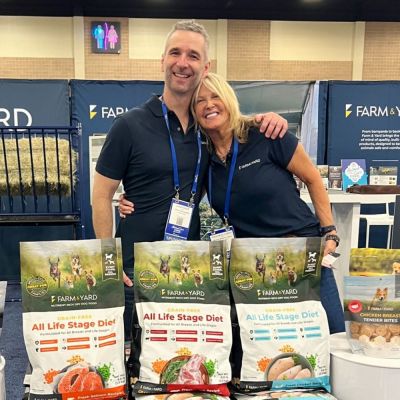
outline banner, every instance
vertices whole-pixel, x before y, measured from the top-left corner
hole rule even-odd
[[[68,126],[70,123],[68,81],[64,80],[18,80],[9,79],[5,80],[0,80],[0,126]]]
[[[362,81],[358,82],[330,81],[328,91],[327,142],[327,165],[341,165],[341,159],[365,159],[369,182],[370,167],[397,167],[397,175],[400,170],[399,166],[400,134],[400,102],[399,97],[400,81],[387,81],[375,82]],[[374,227],[373,243],[369,243],[371,247],[386,247],[387,227]],[[364,205],[361,210],[362,213],[379,213],[385,211],[379,206]],[[360,236],[363,242],[365,235],[365,222],[360,226]],[[399,175],[396,182],[399,183]]]
[[[100,134],[106,134],[116,116],[126,111],[135,106],[141,105],[153,94],[162,94],[163,83],[158,81],[101,81],[73,80],[70,82],[71,90],[71,111],[73,121],[81,124],[82,132],[82,148],[83,174],[81,178],[82,198],[82,218],[85,230],[85,237],[89,239],[94,237],[94,233],[92,223],[90,200],[90,165],[91,161],[89,157],[89,136]]]
[[[369,168],[377,166],[399,166],[400,134],[400,102],[399,98],[400,82],[391,81],[381,82],[351,82],[331,81],[329,85],[328,116],[327,161],[329,165],[340,165],[341,159],[366,159],[367,172],[369,175]]]

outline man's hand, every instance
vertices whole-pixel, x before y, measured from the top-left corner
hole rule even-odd
[[[261,124],[259,128],[260,132],[265,134],[266,137],[271,139],[282,138],[286,133],[288,128],[288,124],[287,120],[280,116],[280,115],[273,112],[267,112],[269,113],[259,114],[255,115],[255,121]]]
[[[119,195],[118,203],[119,205],[119,214],[120,218],[126,218],[127,215],[131,214],[134,210],[134,204],[126,199],[125,196],[125,194],[124,193]]]

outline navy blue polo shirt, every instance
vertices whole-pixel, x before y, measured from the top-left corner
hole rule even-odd
[[[282,139],[271,140],[266,138],[255,128],[250,128],[247,143],[239,144],[238,155],[232,185],[229,215],[229,224],[234,226],[236,237],[278,237],[292,234],[298,236],[319,236],[319,223],[307,204],[301,199],[294,180],[292,174],[286,169],[296,149],[298,142],[297,138],[288,132]],[[225,166],[213,152],[211,159],[212,175],[212,207],[222,218],[224,213],[224,206],[231,156],[229,156]]]
[[[165,227],[172,198],[175,194],[173,179],[173,170],[169,138],[169,134],[162,111],[161,102],[158,97],[154,96],[139,108],[134,108],[116,118],[107,136],[96,166],[96,171],[101,174],[112,179],[122,180],[127,199],[135,203],[135,212],[121,220],[119,227],[123,245],[132,247],[131,243],[138,242],[163,240]],[[180,183],[180,200],[189,201],[197,161],[198,151],[197,135],[193,125],[193,117],[190,121],[188,131],[185,135],[176,114],[169,110],[168,115],[171,132],[175,147],[177,157]],[[200,232],[199,210],[198,206],[205,181],[209,159],[206,146],[202,144],[202,157],[197,192],[195,198],[195,208],[189,233],[189,239],[198,241]]]

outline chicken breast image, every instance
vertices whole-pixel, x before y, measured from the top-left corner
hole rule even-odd
[[[274,362],[270,369],[268,373],[267,380],[271,381],[276,380],[279,375],[283,372],[286,371],[291,368],[294,367],[295,363],[292,357],[284,357],[286,358],[281,358]]]
[[[295,376],[302,370],[302,366],[301,365],[297,365],[285,371],[278,375],[277,380],[285,380],[294,379]]]
[[[310,378],[311,376],[311,372],[308,368],[304,368],[299,372],[298,372],[294,379],[303,379]]]

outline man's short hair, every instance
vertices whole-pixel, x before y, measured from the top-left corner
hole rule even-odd
[[[209,36],[204,26],[198,23],[193,19],[189,20],[181,20],[175,23],[172,28],[168,34],[165,43],[164,52],[166,48],[169,40],[173,33],[178,30],[198,33],[202,35],[204,39],[205,43],[205,50],[207,61],[208,59],[208,54],[210,39],[209,41]]]

